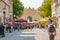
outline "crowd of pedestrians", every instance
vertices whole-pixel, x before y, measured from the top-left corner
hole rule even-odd
[[[19,31],[19,29],[26,29],[39,28],[44,28],[41,26],[44,26],[39,23],[33,23],[21,22],[14,22],[12,25],[11,22],[6,23],[6,24],[5,26],[2,22],[2,19],[0,17],[0,35],[2,35],[2,37],[5,37],[5,31],[4,33],[5,29],[4,31],[5,28],[7,32],[8,30],[11,34],[12,30],[13,27],[14,31],[17,30]],[[47,23],[48,32],[50,40],[54,40],[54,38],[56,35],[56,24],[52,21],[54,20],[49,20],[48,25]]]

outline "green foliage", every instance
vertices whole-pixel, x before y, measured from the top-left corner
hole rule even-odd
[[[16,16],[12,18],[16,18],[19,17],[22,15],[24,8],[21,2],[19,1],[21,0],[13,0],[13,17],[14,15]]]
[[[41,17],[46,18],[44,17],[49,17],[50,16],[51,18],[51,1],[53,0],[45,0],[42,5],[42,6],[37,9],[41,12],[39,13]]]
[[[30,16],[28,16],[28,18],[31,22],[32,21],[32,17]]]
[[[45,26],[45,24],[41,24],[41,27],[44,28]]]

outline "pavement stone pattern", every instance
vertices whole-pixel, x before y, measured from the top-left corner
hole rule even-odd
[[[28,29],[22,30],[17,31],[19,30],[14,31],[11,33],[6,33],[6,37],[0,38],[0,40],[49,40],[49,36],[47,32],[47,30],[43,29],[36,28],[32,29]],[[55,40],[60,40],[60,33],[57,29],[57,34],[55,38]]]

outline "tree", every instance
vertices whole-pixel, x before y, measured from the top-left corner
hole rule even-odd
[[[45,0],[42,5],[42,6],[37,9],[41,12],[39,13],[41,17],[46,18],[44,17],[49,17],[50,16],[51,18],[51,1],[53,0]],[[43,11],[43,12],[42,13],[42,11]]]
[[[24,8],[21,2],[19,1],[21,0],[13,0],[13,17],[14,19],[21,16],[23,12]]]
[[[29,21],[31,22],[32,21],[32,17],[30,16],[28,16]]]

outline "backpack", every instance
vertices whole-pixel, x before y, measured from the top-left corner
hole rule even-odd
[[[54,32],[55,31],[55,27],[52,25],[50,25],[49,31],[52,32]]]

